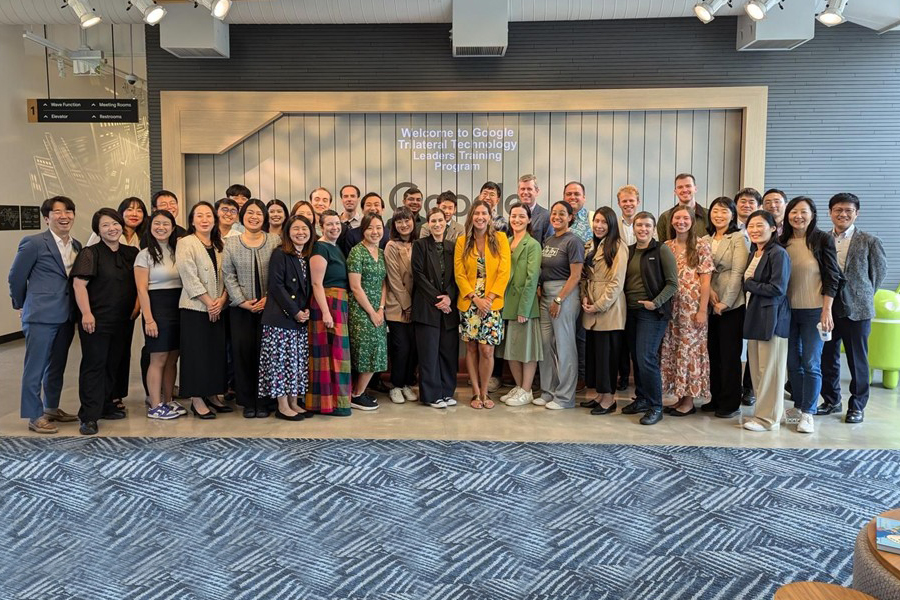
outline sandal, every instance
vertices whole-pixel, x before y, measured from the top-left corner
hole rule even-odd
[[[482,399],[482,404],[485,409],[491,409],[495,407],[495,404],[488,395],[485,395]]]
[[[471,408],[476,409],[480,409],[484,408],[484,405],[481,399],[477,396],[473,396],[470,402],[470,404]]]

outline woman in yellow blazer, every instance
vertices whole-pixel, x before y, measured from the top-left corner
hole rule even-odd
[[[618,367],[627,314],[626,300],[623,293],[629,256],[628,248],[619,234],[617,217],[610,207],[602,207],[594,213],[592,228],[593,239],[586,246],[585,265],[582,274],[582,323],[586,330],[586,386],[595,388],[597,394],[594,399],[582,402],[582,406],[590,408],[593,415],[611,414],[617,409],[615,397]]]
[[[466,221],[463,235],[457,238],[454,257],[455,277],[459,291],[457,306],[461,313],[461,321],[459,327],[461,338],[466,344],[466,363],[473,389],[472,409],[493,408],[494,404],[487,394],[487,383],[492,373],[494,362],[494,348],[503,341],[503,323],[501,311],[504,305],[504,295],[509,280],[511,260],[509,244],[506,235],[494,229],[489,205],[485,201],[476,200],[473,204]]]

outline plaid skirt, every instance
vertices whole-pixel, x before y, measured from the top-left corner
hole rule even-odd
[[[311,300],[309,327],[309,366],[310,381],[306,399],[306,409],[327,414],[350,415],[351,371],[351,359],[348,326],[348,291],[341,288],[326,288],[325,293],[329,311],[334,321],[334,329],[326,329],[323,322],[322,312],[313,296]]]

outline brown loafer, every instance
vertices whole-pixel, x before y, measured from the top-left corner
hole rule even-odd
[[[58,429],[50,422],[46,416],[41,416],[36,419],[29,421],[28,428],[32,431],[42,434],[53,434],[58,433]]]
[[[44,410],[44,416],[51,422],[74,422],[78,420],[78,416],[70,414],[61,409],[58,408],[54,411]]]

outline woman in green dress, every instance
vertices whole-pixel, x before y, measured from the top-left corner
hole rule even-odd
[[[376,214],[366,214],[361,221],[362,241],[351,249],[347,259],[348,276],[351,293],[349,316],[349,326],[352,366],[357,375],[352,391],[351,406],[361,410],[374,410],[378,408],[377,400],[365,392],[374,373],[387,370],[387,333],[385,317],[386,283],[386,267],[383,253],[379,245],[382,238],[384,225],[380,216]]]

